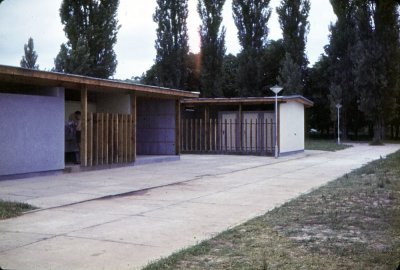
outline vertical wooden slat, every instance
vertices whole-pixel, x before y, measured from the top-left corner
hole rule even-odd
[[[264,136],[265,138],[265,154],[267,154],[268,150],[268,119],[265,119],[265,126],[264,130],[265,134]]]
[[[132,150],[133,154],[132,161],[134,161],[136,160],[137,152],[137,100],[136,93],[133,93],[131,96],[131,106],[132,124]]]
[[[128,140],[127,129],[128,131],[127,124],[127,115],[123,114],[122,116],[122,120],[124,127],[123,139],[124,143],[123,147],[124,151],[123,153],[124,157],[124,164],[125,162],[126,164],[128,155],[127,156],[128,148],[128,143],[127,145]]]
[[[239,118],[238,116],[239,120],[239,147],[240,151],[243,151],[243,119],[242,104],[239,104]]]
[[[100,113],[98,114],[99,118],[99,143],[99,165],[103,165],[103,159],[104,141],[104,126],[103,117],[103,113]]]
[[[92,152],[93,142],[93,115],[92,113],[88,113],[88,117],[87,122],[88,120],[87,131],[88,148],[87,151],[87,166],[92,166],[92,156],[93,150]]]
[[[224,139],[225,149],[223,150],[227,151],[228,142],[227,133],[228,128],[227,124],[227,122],[228,124],[227,119],[225,119],[224,126]]]
[[[224,124],[221,118],[219,126],[219,136],[220,142],[219,140],[220,146],[220,150],[221,152],[225,149],[223,149],[224,145],[223,143],[224,139],[223,134],[223,126]]]
[[[248,131],[247,133],[248,127],[248,123],[246,118],[245,123],[245,133],[244,131],[245,139],[245,151],[247,154],[248,148]]]
[[[193,142],[194,144],[194,132],[193,134],[194,127],[193,122],[194,124],[194,119],[190,119],[190,151],[194,151]]]
[[[217,151],[218,149],[217,144],[217,140],[218,124],[217,119],[214,119],[214,151]]]
[[[202,146],[203,140],[202,141],[203,136],[203,130],[202,119],[199,119],[199,151],[201,152],[203,148],[202,149],[203,144]]]
[[[185,137],[186,149],[188,152],[190,148],[189,145],[190,147],[189,136],[189,119],[186,119],[185,122],[185,134],[186,132]]]
[[[229,126],[230,126],[229,130],[230,132],[229,137],[230,141],[229,150],[232,151],[233,149],[232,150],[233,146],[232,148],[233,144],[232,131],[232,119],[230,119]]]
[[[124,114],[123,116],[124,130],[124,134],[123,132],[124,136],[123,138],[124,142],[124,163],[128,162],[127,161],[128,144],[127,143],[128,139],[127,132],[128,134],[127,129],[127,115]]]
[[[184,120],[181,120],[181,128],[180,126],[181,130],[181,152],[183,152],[185,150],[184,145]]]
[[[87,127],[88,99],[88,93],[87,88],[85,85],[81,90],[81,130],[80,151],[80,157],[81,165],[85,167],[87,166],[87,142],[88,144],[87,137]]]
[[[110,134],[108,140],[110,149],[109,150],[109,156],[108,160],[112,165],[114,162],[114,114],[110,114],[109,125]]]
[[[100,114],[96,113],[96,122],[95,134],[96,132],[95,139],[96,139],[95,146],[95,164],[96,166],[99,165],[99,115]]]
[[[194,135],[195,149],[196,153],[197,151],[198,147],[197,149],[198,142],[197,137],[198,133],[197,124],[198,126],[197,122],[198,124],[198,119],[195,119]]]
[[[104,133],[105,131],[104,137],[105,151],[104,155],[105,159],[104,162],[105,164],[109,164],[109,115],[107,112],[105,115],[105,124]]]
[[[212,141],[213,143],[212,136],[213,132],[212,131],[213,123],[213,119],[210,119],[209,128],[209,151],[212,151],[213,147],[212,149]]]
[[[176,151],[175,149],[176,155],[180,155],[181,151],[181,139],[180,141],[181,133],[181,106],[179,98],[175,103],[176,112],[175,125],[175,141]]]
[[[127,135],[128,133],[128,163],[132,162],[132,130],[132,115],[128,115],[128,130]]]
[[[252,138],[253,140],[252,134],[253,136],[253,126],[252,119],[250,119],[250,152],[253,152],[253,142]]]
[[[256,119],[255,126],[255,152],[258,152],[258,119]]]
[[[119,118],[118,114],[115,114],[114,117],[114,163],[119,163],[119,131]]]
[[[274,149],[274,139],[275,135],[273,134],[275,134],[274,129],[274,123],[273,125],[274,120],[271,119],[271,126],[270,124],[271,128],[270,127],[271,131],[270,132],[271,136],[270,134],[271,142],[271,153],[273,153]]]
[[[208,142],[209,144],[208,138],[208,134],[209,116],[209,108],[206,104],[204,112],[204,148],[206,152],[208,148]]]
[[[123,161],[123,130],[122,115],[118,114],[118,163],[122,163]]]

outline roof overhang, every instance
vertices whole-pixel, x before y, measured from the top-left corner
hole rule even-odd
[[[271,104],[275,104],[275,97],[242,97],[238,98],[188,98],[181,100],[181,103],[185,105],[212,105],[216,106],[221,105],[254,105]],[[308,99],[302,96],[298,95],[292,96],[278,96],[278,103],[296,102],[302,104],[306,107],[311,107],[315,104]]]
[[[113,80],[96,78],[70,74],[35,70],[9,66],[0,65],[0,87],[2,83],[47,87],[62,87],[71,90],[81,90],[85,88],[89,91],[110,92],[108,93],[119,92],[136,92],[138,95],[145,96],[178,99],[183,98],[197,98],[199,94],[186,91],[160,87],[136,84]]]

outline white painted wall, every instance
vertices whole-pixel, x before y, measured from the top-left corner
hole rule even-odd
[[[114,94],[100,93],[97,95],[96,102],[97,112],[102,113],[111,113],[130,114],[130,95],[128,94]]]
[[[64,88],[54,88],[40,91],[47,95],[37,95],[15,94],[0,93],[0,148],[1,152],[0,159],[0,176],[40,172],[58,170],[64,169]]]
[[[69,118],[69,116],[75,112],[76,111],[81,111],[81,102],[79,101],[65,101],[65,122],[67,122]],[[88,103],[88,112],[93,113],[97,112],[96,111],[96,104],[92,103]]]
[[[279,129],[280,131],[280,153],[282,154],[304,150],[304,112],[304,105],[296,102],[287,102],[279,105],[280,113]]]

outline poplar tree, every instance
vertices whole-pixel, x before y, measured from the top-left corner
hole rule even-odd
[[[393,1],[359,0],[357,12],[357,49],[354,54],[356,86],[359,96],[359,108],[373,124],[374,143],[380,144],[385,134],[385,127],[392,119],[396,104],[396,94],[398,93],[399,73],[399,50],[400,46],[399,39],[399,16],[397,4]]]
[[[239,95],[244,96],[259,96],[263,94],[263,87],[260,82],[261,75],[263,72],[260,67],[260,59],[262,55],[262,51],[267,41],[269,30],[267,25],[271,15],[271,9],[269,6],[270,0],[232,0],[233,16],[238,32],[238,37],[242,50],[239,55],[239,67],[237,80],[239,89]]]
[[[222,11],[225,1],[226,0],[199,0],[197,9],[203,24],[200,26],[201,48],[201,74],[200,78],[201,84],[201,92],[203,97],[218,97],[223,96],[221,84],[223,62],[226,49],[225,46],[225,27],[221,28],[222,18]]]
[[[283,40],[285,51],[285,57],[282,66],[279,78],[279,82],[284,88],[286,94],[302,94],[304,85],[304,77],[308,62],[305,52],[307,37],[309,30],[309,26],[308,17],[310,9],[310,0],[282,0],[280,5],[276,10],[279,17],[279,21],[283,36]]]
[[[36,63],[38,56],[35,50],[34,49],[34,42],[32,38],[31,37],[28,39],[28,43],[24,45],[24,55],[21,60],[20,62],[20,66],[24,68],[35,69],[39,69],[39,67]]]
[[[360,115],[357,102],[358,98],[358,94],[355,88],[354,67],[354,53],[356,41],[356,21],[355,12],[357,8],[356,1],[330,0],[334,12],[337,17],[337,21],[330,26],[330,30],[329,45],[325,48],[330,64],[330,76],[329,95],[331,116],[331,120],[337,121],[337,111],[336,104],[340,103],[342,105],[341,114],[341,118],[343,138],[346,139],[351,128],[357,135],[362,115]]]
[[[61,45],[60,51],[55,60],[55,70],[61,72],[77,74],[102,78],[108,78],[115,73],[117,65],[116,55],[113,48],[117,41],[117,35],[119,28],[117,17],[117,11],[120,0],[63,0],[60,10],[60,16],[68,42]]]
[[[157,38],[155,42],[155,46],[157,53],[155,61],[154,73],[154,77],[157,81],[155,83],[160,86],[182,89],[186,89],[187,78],[188,74],[187,67],[189,47],[188,46],[187,22],[188,12],[188,0],[157,0],[157,5],[156,10],[153,16],[153,20],[157,23]]]

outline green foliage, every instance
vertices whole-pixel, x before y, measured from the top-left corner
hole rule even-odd
[[[304,85],[303,87],[302,72],[301,67],[295,63],[293,59],[289,53],[286,53],[285,58],[284,58],[278,79],[279,84],[283,87],[285,95],[289,95],[302,94]]]
[[[359,108],[368,118],[373,123],[374,129],[374,142],[379,143],[384,137],[384,129],[385,123],[391,122],[396,103],[396,92],[398,92],[399,74],[399,65],[398,63],[400,51],[399,34],[399,16],[397,4],[391,1],[375,1],[370,0],[359,2],[356,12],[357,20],[357,42],[354,54],[355,72],[355,85],[359,95]]]
[[[34,42],[32,38],[31,37],[28,39],[28,43],[24,45],[24,55],[21,60],[20,62],[20,66],[24,68],[35,69],[39,69],[39,67],[36,63],[38,56],[35,50],[34,49]]]
[[[235,56],[231,54],[224,56],[223,63],[222,88],[223,96],[226,97],[237,97],[239,94],[239,92],[237,84],[237,80],[239,64],[237,56]]]
[[[285,57],[285,50],[283,44],[283,39],[273,40],[268,41],[268,42],[263,50],[261,59],[260,60],[260,68],[261,72],[260,77],[261,84],[266,90],[273,86],[277,84],[277,80],[281,66],[281,64]]]
[[[240,96],[258,96],[262,95],[262,86],[260,82],[260,74],[264,74],[260,67],[260,60],[262,55],[262,51],[267,41],[269,30],[267,26],[271,13],[271,9],[269,6],[270,0],[233,0],[232,3],[233,15],[236,26],[238,30],[238,36],[239,42],[242,47],[242,52],[238,55],[239,61],[239,67],[237,80]]]
[[[198,11],[203,24],[200,26],[201,48],[201,92],[203,97],[218,97],[222,96],[221,79],[223,60],[226,51],[225,44],[225,28],[220,29],[222,21],[222,11],[225,1],[226,0],[199,0],[198,5]]]
[[[55,60],[55,70],[61,72],[77,74],[102,78],[108,78],[114,74],[116,69],[117,64],[116,55],[113,48],[117,40],[117,33],[119,28],[116,16],[119,3],[119,0],[63,0],[60,10],[61,21],[64,26],[65,33],[68,39],[67,43],[61,45],[60,51]]]
[[[282,66],[279,78],[279,82],[284,88],[285,94],[302,94],[304,83],[304,74],[306,70],[308,62],[305,52],[306,42],[306,37],[309,30],[309,26],[308,17],[310,9],[310,0],[282,0],[280,6],[276,9],[279,17],[279,21],[283,35],[283,42],[286,54]]]
[[[309,69],[308,76],[306,82],[305,90],[304,95],[310,99],[314,102],[314,107],[307,109],[308,117],[308,125],[307,129],[314,128],[321,132],[321,135],[329,135],[329,129],[332,125],[332,122],[330,120],[330,101],[328,97],[330,93],[329,92],[330,66],[330,61],[328,57],[322,54],[319,61],[315,63],[313,67]]]
[[[308,20],[308,17],[310,9],[310,0],[282,0],[280,6],[276,9],[279,17],[279,21],[283,35],[283,41],[286,53],[290,54],[293,62],[297,64],[303,71],[307,67],[308,61],[305,52],[306,42],[307,38],[306,37],[309,31],[310,27]]]
[[[336,110],[336,104],[340,102],[343,106],[341,112],[341,118],[343,125],[342,129],[345,138],[352,127],[356,133],[362,118],[357,107],[358,94],[355,90],[355,83],[353,70],[354,66],[353,56],[354,48],[356,41],[356,32],[354,12],[356,8],[355,1],[350,1],[332,0],[331,2],[334,12],[338,18],[337,22],[330,27],[331,34],[330,37],[330,44],[325,48],[331,64],[330,99],[331,120],[336,120],[337,115]]]
[[[153,18],[157,25],[157,38],[155,42],[155,47],[157,52],[154,70],[157,85],[167,87],[182,89],[186,89],[186,82],[188,74],[187,67],[187,56],[189,51],[188,42],[187,26],[186,22],[188,15],[188,4],[187,0],[157,0],[157,6]]]

